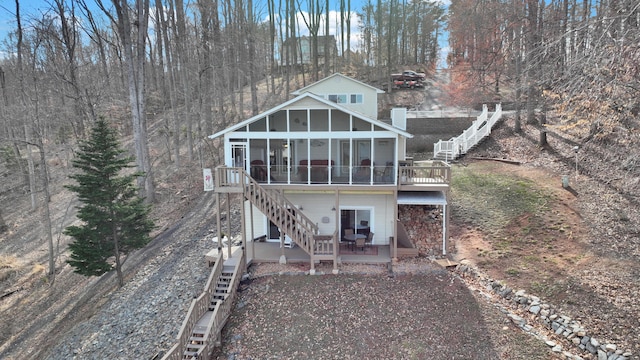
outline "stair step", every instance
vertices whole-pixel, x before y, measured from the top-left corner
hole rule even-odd
[[[183,353],[183,359],[189,359],[193,357],[197,356],[197,351],[189,351],[185,350]]]
[[[194,344],[190,343],[186,345],[186,351],[194,351],[196,352],[203,348],[204,348],[205,345],[203,344]]]
[[[192,331],[192,337],[203,337],[206,332],[206,327],[202,326],[196,326]]]
[[[205,339],[204,336],[200,336],[202,334],[197,334],[198,336],[191,336],[189,339],[190,342],[193,343],[197,343],[201,344],[204,343]]]

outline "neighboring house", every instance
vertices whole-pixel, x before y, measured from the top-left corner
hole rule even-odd
[[[312,274],[317,261],[332,261],[336,272],[341,262],[390,262],[402,256],[418,254],[398,217],[399,207],[410,205],[428,206],[440,210],[439,232],[427,235],[437,240],[439,253],[446,254],[450,171],[448,164],[439,161],[423,162],[417,167],[406,155],[406,140],[413,136],[406,131],[406,109],[392,109],[390,121],[377,120],[378,106],[376,96],[384,91],[339,74],[335,74],[293,93],[296,97],[262,113],[210,136],[212,138],[224,137],[224,165],[215,169],[215,190],[220,205],[222,195],[239,194],[244,202],[244,213],[236,220],[228,213],[228,221],[243,221],[242,239],[250,261],[309,261]],[[218,238],[224,230],[218,210]],[[368,241],[364,246],[358,238]]]
[[[282,66],[293,65],[293,56],[290,55],[289,64],[284,57],[287,54],[291,54],[295,50],[296,58],[295,56],[296,65],[311,65],[313,56],[313,38],[308,36],[303,36],[301,37],[296,37],[295,41],[288,39],[283,43],[283,47],[281,53],[283,57],[280,64]],[[332,66],[337,52],[336,41],[333,35],[327,36],[317,36],[317,51],[318,65],[320,66],[324,65],[327,60]],[[328,53],[325,55],[325,43],[328,42]]]

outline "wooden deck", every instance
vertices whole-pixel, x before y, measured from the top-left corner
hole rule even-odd
[[[247,257],[248,263],[257,262],[255,263],[266,262],[279,262],[283,249],[287,262],[301,262],[306,263],[310,262],[310,256],[301,248],[297,246],[293,248],[286,248],[281,249],[279,243],[275,242],[247,242]],[[390,253],[390,247],[387,245],[375,245],[378,250],[378,255],[339,255],[339,263],[359,263],[380,264],[391,262]]]

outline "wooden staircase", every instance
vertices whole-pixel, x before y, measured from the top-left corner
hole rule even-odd
[[[323,259],[331,257],[334,249],[332,242],[326,240],[335,238],[335,234],[331,235],[320,235],[317,225],[295,207],[297,206],[291,202],[281,193],[275,190],[266,189],[241,168],[232,168],[220,166],[216,168],[215,185],[216,191],[223,192],[242,192],[244,197],[263,213],[272,222],[297,245],[313,258],[319,256]],[[331,246],[326,245],[331,242]]]
[[[240,254],[226,260],[220,255],[215,263],[208,281],[203,292],[198,298],[194,299],[180,330],[177,343],[163,356],[162,360],[208,359],[214,347],[221,345],[221,332],[230,314],[240,279],[245,268],[246,259],[244,253],[240,250]]]
[[[296,206],[284,197],[280,192],[274,191],[268,191],[252,178],[250,178],[249,183],[246,187],[245,197],[263,213],[285,234],[289,236],[295,243],[311,255],[313,254],[314,244],[314,235],[318,235],[318,227],[307,217],[301,211],[297,211]]]
[[[182,359],[190,359],[197,358],[202,351],[206,346],[207,335],[213,314],[218,304],[224,303],[235,289],[233,289],[231,281],[233,278],[233,267],[227,266],[223,266],[223,270],[216,283],[214,289],[208,309],[198,321],[194,327],[184,350]],[[215,344],[219,346],[219,339]]]

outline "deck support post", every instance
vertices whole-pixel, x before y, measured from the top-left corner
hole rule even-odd
[[[442,254],[443,256],[447,254],[446,246],[447,244],[447,226],[447,205],[445,204],[443,205],[442,228]]]

